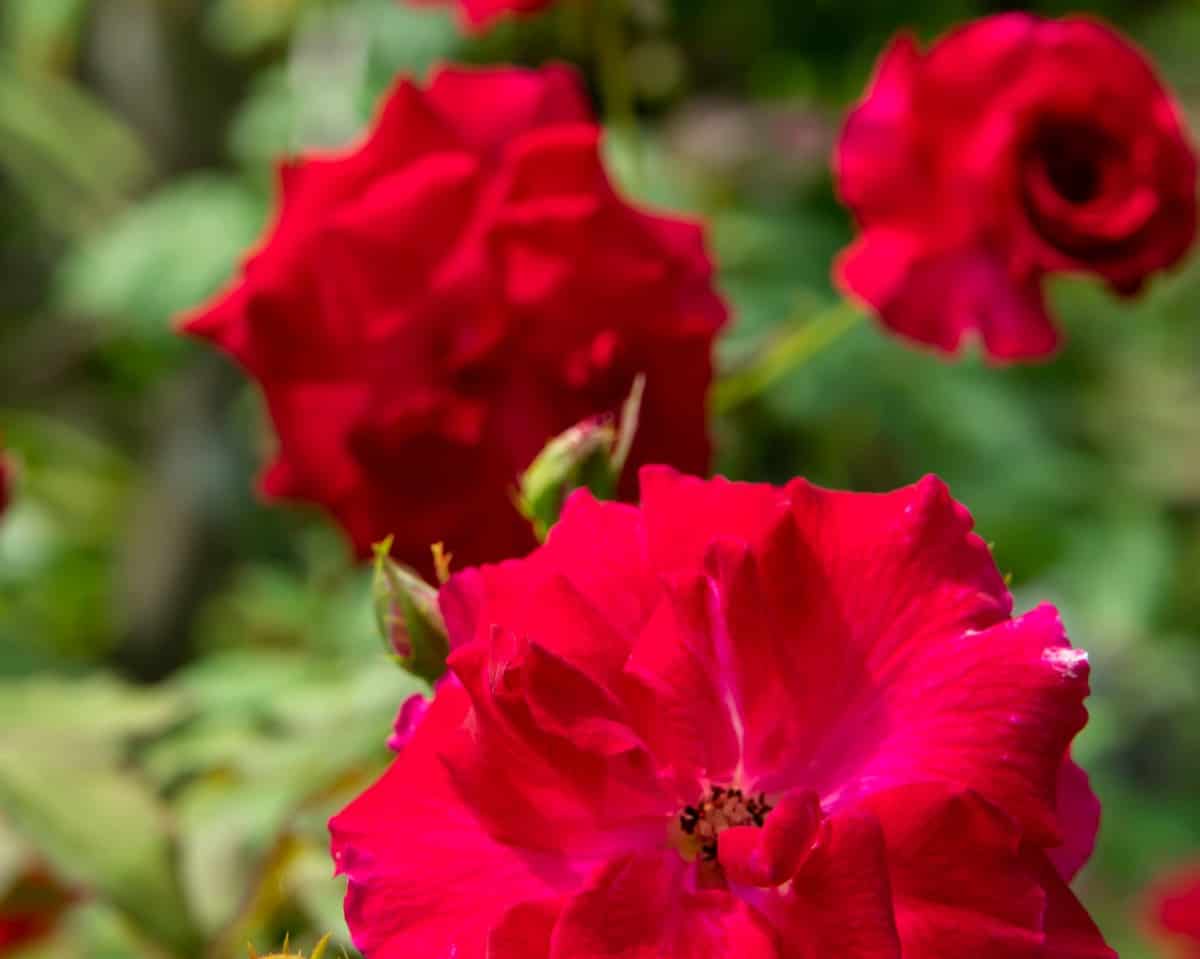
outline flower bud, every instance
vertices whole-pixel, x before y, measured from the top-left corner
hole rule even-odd
[[[598,499],[611,499],[615,497],[620,478],[636,432],[645,379],[639,374],[623,407],[618,424],[610,413],[590,418],[574,426],[550,441],[521,477],[517,505],[523,515],[532,523],[539,538],[543,540],[558,518],[569,494],[576,489],[587,487]]]
[[[390,652],[404,669],[430,682],[439,678],[444,672],[448,646],[447,630],[438,606],[437,590],[426,582],[412,569],[396,562],[390,556],[392,541],[390,537],[375,547],[376,554],[373,593],[377,623]]]

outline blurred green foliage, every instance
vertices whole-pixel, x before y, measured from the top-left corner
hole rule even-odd
[[[173,318],[215,291],[256,236],[271,206],[274,161],[282,154],[351,140],[396,72],[424,72],[435,60],[575,60],[598,82],[592,26],[580,0],[565,0],[549,15],[465,41],[449,17],[384,0],[4,0],[0,23],[0,429],[19,466],[18,499],[0,528],[0,890],[35,861],[83,894],[56,936],[29,950],[29,957],[231,956],[279,945],[286,931],[306,951],[324,931],[349,948],[325,845],[325,818],[386,764],[385,740],[397,705],[415,686],[394,669],[372,631],[368,572],[350,567],[346,548],[318,516],[259,504],[250,485],[268,442],[257,397],[223,361],[172,333]],[[778,482],[800,473],[825,484],[883,490],[937,471],[972,510],[1023,604],[1059,602],[1074,640],[1094,653],[1093,722],[1078,748],[1106,805],[1101,846],[1080,890],[1116,946],[1130,959],[1156,955],[1138,925],[1139,893],[1156,870],[1200,847],[1200,261],[1131,303],[1118,303],[1088,281],[1058,282],[1053,294],[1071,342],[1054,364],[999,371],[973,358],[949,365],[858,324],[794,373],[725,414],[717,424],[722,472]],[[721,350],[729,370],[835,302],[827,270],[850,228],[833,199],[826,162],[841,110],[859,92],[880,46],[901,25],[930,37],[956,20],[1008,7],[979,0],[808,0],[630,0],[624,55],[640,121],[609,136],[610,157],[630,195],[706,218],[737,323]],[[1190,108],[1200,110],[1200,8],[1190,0],[1113,0],[1086,4],[1144,43]]]

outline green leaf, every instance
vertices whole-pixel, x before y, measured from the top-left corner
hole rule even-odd
[[[24,731],[15,735],[8,731],[0,748],[0,803],[15,825],[64,877],[103,896],[155,940],[185,952],[194,947],[197,938],[173,867],[174,853],[168,812],[137,777],[110,764],[107,757],[83,749],[70,736],[50,732]]]
[[[174,847],[169,814],[154,792],[128,765],[129,746],[137,739],[152,736],[180,718],[184,705],[177,693],[137,691],[110,679],[98,677],[77,681],[47,679],[0,685],[0,726],[6,731],[0,742],[0,803],[14,831],[49,861],[53,869],[69,881],[95,892],[124,913],[152,939],[184,949],[194,943],[194,933],[174,871]]]
[[[324,847],[329,798],[339,796],[348,784],[357,789],[382,769],[389,757],[384,743],[400,702],[426,687],[410,676],[379,666],[332,662],[303,657],[242,652],[209,658],[180,677],[202,709],[193,719],[153,744],[146,752],[145,767],[157,782],[175,794],[174,806],[180,823],[181,868],[189,904],[208,934],[229,938],[231,925],[249,930],[280,904],[280,874],[290,844],[304,838]],[[320,810],[309,831],[299,825],[313,808]]]
[[[132,208],[115,223],[96,235],[65,263],[61,277],[62,307],[119,322],[113,330],[153,335],[174,342],[171,323],[183,311],[197,307],[232,277],[240,254],[253,243],[264,217],[262,199],[236,179],[209,174],[200,174],[177,180]]]
[[[207,33],[216,46],[238,56],[247,56],[258,52],[267,46],[284,41],[295,24],[303,5],[302,0],[215,0],[208,12],[206,23]]]

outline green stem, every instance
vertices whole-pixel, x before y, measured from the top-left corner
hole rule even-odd
[[[769,345],[750,366],[719,380],[714,389],[712,400],[713,410],[718,413],[727,413],[761,393],[783,377],[799,368],[857,324],[864,315],[858,307],[846,301],[842,301],[820,312]],[[800,319],[795,316],[789,326]]]
[[[586,60],[589,49],[589,13],[586,3],[580,2],[556,4],[553,9],[557,18],[560,40],[564,56],[569,60],[576,61]]]
[[[609,125],[627,138],[636,164],[640,167],[640,145],[634,89],[628,66],[625,20],[626,7],[625,0],[592,0],[594,7],[594,33],[597,65],[605,118]]]

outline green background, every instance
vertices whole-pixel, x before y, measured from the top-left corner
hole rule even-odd
[[[260,504],[250,483],[270,446],[257,395],[221,357],[172,333],[173,318],[217,289],[258,234],[271,203],[273,161],[283,153],[351,141],[394,75],[446,60],[580,63],[602,107],[598,9],[568,0],[547,15],[464,40],[449,16],[381,0],[5,0],[0,7],[0,428],[20,470],[16,503],[0,525],[0,891],[12,885],[35,857],[87,895],[32,956],[230,956],[278,945],[287,931],[305,951],[326,930],[347,945],[324,836],[325,817],[382,770],[395,706],[414,685],[391,666],[372,626],[367,573],[353,568],[338,534],[314,513]],[[973,511],[1025,609],[1041,599],[1059,603],[1073,640],[1093,653],[1092,722],[1077,747],[1106,806],[1100,846],[1078,889],[1123,956],[1161,956],[1143,936],[1142,895],[1159,870],[1200,851],[1200,263],[1195,259],[1133,303],[1116,301],[1089,280],[1054,281],[1053,300],[1070,342],[1053,364],[1000,370],[972,358],[950,365],[860,324],[775,385],[716,422],[722,473],[776,482],[801,474],[826,485],[884,490],[936,471]],[[956,21],[1011,6],[946,0],[634,0],[615,40],[623,84],[638,98],[636,127],[612,97],[611,165],[632,197],[705,217],[736,323],[720,350],[729,369],[833,302],[828,265],[851,231],[832,194],[827,161],[842,110],[859,94],[881,45],[902,25],[930,38]],[[1200,127],[1200,3],[1115,0],[1087,8],[1110,18],[1150,52]]]

